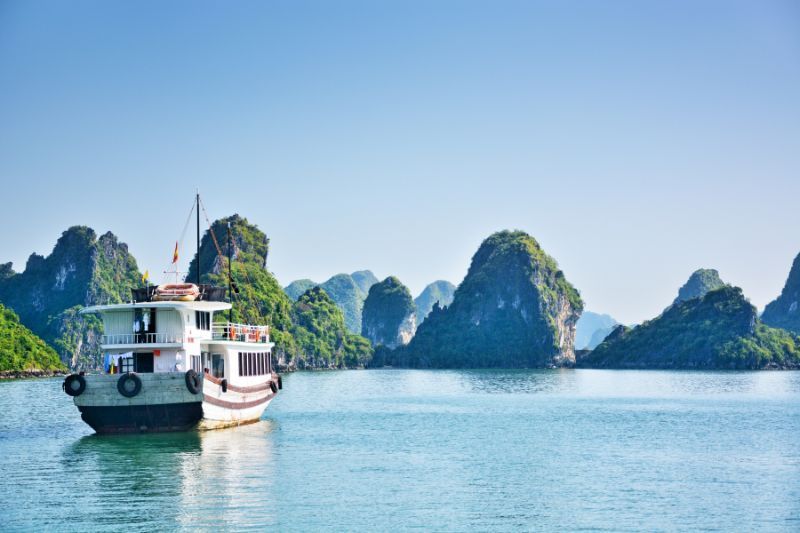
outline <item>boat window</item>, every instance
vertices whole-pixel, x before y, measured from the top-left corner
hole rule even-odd
[[[212,354],[212,363],[211,372],[214,377],[219,378],[224,378],[224,359],[222,354]]]
[[[198,329],[205,330],[210,330],[210,312],[195,311],[195,324]]]
[[[203,371],[210,368],[210,356],[208,352],[201,352],[201,363],[203,370]]]
[[[154,352],[148,352],[146,353],[135,353],[133,361],[134,361],[134,371],[138,373],[154,373]]]
[[[127,357],[121,356],[123,357],[119,357],[117,366],[120,374],[121,373],[134,372],[134,359],[131,357]]]
[[[156,322],[156,314],[155,309],[145,308],[135,308],[134,313],[133,333],[135,334],[135,339],[137,343],[155,342]]]
[[[194,371],[198,373],[202,373],[201,355],[192,355],[191,358],[191,367]]]

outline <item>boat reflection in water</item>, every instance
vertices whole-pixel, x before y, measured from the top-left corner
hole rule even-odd
[[[75,503],[81,510],[69,523],[70,529],[81,530],[112,528],[127,526],[137,530],[159,530],[166,524],[179,524],[180,529],[211,528],[240,529],[277,523],[274,486],[276,482],[272,444],[273,421],[260,422],[220,432],[187,432],[107,437],[93,435],[85,437],[65,449],[62,458],[62,468],[78,479],[86,491],[75,494]]]

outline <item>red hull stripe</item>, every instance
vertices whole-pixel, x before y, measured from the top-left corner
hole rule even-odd
[[[269,382],[265,382],[265,383],[252,386],[244,387],[228,384],[227,389],[234,392],[245,393],[257,392],[266,390],[270,389]],[[204,378],[214,384],[220,385],[222,380],[209,375],[205,374]]]
[[[204,402],[217,406],[230,409],[244,409],[257,406],[266,402],[273,398],[276,394],[271,394],[259,399],[246,402],[231,402],[208,396],[204,396]]]

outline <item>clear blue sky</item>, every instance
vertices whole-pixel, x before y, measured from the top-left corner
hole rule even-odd
[[[694,268],[715,267],[761,308],[779,293],[800,241],[800,4],[792,1],[590,2],[241,2],[0,1],[0,178],[2,186],[0,261],[13,261],[20,271],[30,252],[48,253],[63,229],[79,223],[116,233],[150,272],[161,271],[170,259],[197,186],[214,218],[238,212],[265,230],[273,241],[270,268],[283,284],[304,276],[321,281],[335,273],[370,268],[380,277],[395,274],[416,293],[435,278],[460,282],[480,241],[495,230],[518,227],[534,235],[583,294],[589,308],[631,323],[660,313]]]

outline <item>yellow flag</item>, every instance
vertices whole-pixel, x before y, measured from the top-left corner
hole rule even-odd
[[[172,263],[174,264],[178,262],[178,243],[176,240],[175,248],[174,250]]]
[[[142,283],[147,283],[147,282],[149,279],[149,270],[145,270],[145,271],[142,276]]]

